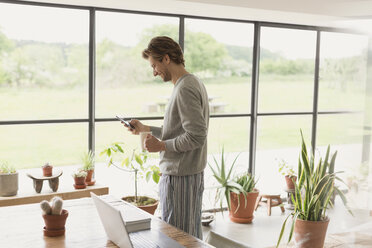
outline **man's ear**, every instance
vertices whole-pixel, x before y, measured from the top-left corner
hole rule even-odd
[[[168,54],[164,54],[166,55],[164,56],[162,62],[166,62],[164,63],[169,64],[171,62],[170,58]]]

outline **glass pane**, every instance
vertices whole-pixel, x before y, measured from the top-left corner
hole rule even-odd
[[[365,94],[366,82],[368,37],[364,36],[338,33],[321,32],[321,39],[320,64],[319,105],[319,111],[346,110],[364,110]]]
[[[96,71],[97,95],[96,116],[109,118],[119,114],[125,116],[157,116],[163,114],[168,97],[170,96],[173,88],[170,82],[165,83],[159,78],[155,79],[148,61],[142,58],[142,50],[146,48],[151,38],[160,35],[166,35],[178,41],[179,18],[147,15],[128,14],[97,11],[96,18],[96,23],[97,27],[96,34]]]
[[[370,152],[370,142],[371,133],[367,130],[363,131],[363,115],[357,114],[339,115],[321,115],[318,117],[317,150],[317,155],[325,156],[327,146],[330,145],[332,155],[336,150],[337,152],[335,167],[335,171],[344,171],[338,175],[338,176],[344,180],[347,186],[341,183],[337,183],[341,189],[346,190],[348,186],[350,189],[347,194],[349,201],[349,205],[354,208],[363,209],[368,209],[368,203],[369,181],[370,183],[369,174],[371,166],[368,160]],[[366,144],[363,144],[363,135],[366,135]],[[365,153],[363,159],[363,152]]]
[[[259,112],[276,112],[299,111],[312,111],[313,103],[314,73],[316,44],[316,31],[311,31],[263,27],[261,31],[260,66],[258,108]]]
[[[288,165],[292,166],[297,174],[298,157],[301,149],[301,138],[300,129],[302,129],[305,141],[310,150],[311,144],[311,136],[312,116],[281,116],[259,117],[258,122],[258,127],[257,148],[255,174],[259,178],[258,187],[262,192],[270,192],[278,194],[284,193],[285,183],[284,176],[279,173],[278,168],[279,163],[283,160],[287,162]]]
[[[1,161],[6,161],[13,165],[18,169],[25,168],[39,167],[43,165],[47,162],[55,166],[81,164],[81,155],[88,150],[88,124],[69,124],[65,123],[63,124],[50,124],[26,125],[0,126],[0,155]]]
[[[85,10],[77,10],[61,8],[42,7],[0,3],[0,120],[48,119],[71,118],[86,118],[88,114],[88,48],[89,12]]]
[[[201,78],[207,89],[209,95],[210,101],[211,114],[220,113],[249,113],[250,109],[252,58],[253,36],[253,24],[231,22],[187,19],[185,21],[185,55],[186,69]]]
[[[234,168],[234,176],[248,171],[249,159],[249,142],[250,118],[243,117],[241,118],[214,118],[210,120],[208,139],[208,163],[214,168],[216,168],[214,158],[216,159],[220,167],[221,163],[221,154],[222,146],[224,149],[224,153],[226,164],[226,170],[229,170],[235,158],[238,156]],[[213,176],[212,171],[207,164],[205,171],[205,188],[203,202],[203,209],[219,208],[219,204],[215,204],[216,187],[213,187],[218,185],[216,180]]]

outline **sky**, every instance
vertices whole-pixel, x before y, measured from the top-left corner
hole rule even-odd
[[[34,40],[48,42],[83,43],[87,43],[89,36],[89,12],[85,10],[30,6],[0,3],[0,30],[10,38],[21,40]],[[97,30],[96,35],[97,41],[107,38],[117,43],[127,46],[133,46],[137,43],[142,30],[160,24],[173,24],[178,26],[178,18],[172,17],[156,17],[148,15],[141,15],[105,12],[97,12],[96,19]],[[310,31],[263,27],[261,33],[261,47],[277,52],[291,59],[302,58],[314,58],[316,38],[316,31]],[[253,43],[253,24],[219,21],[185,19],[185,28],[190,31],[207,33],[211,35],[218,41],[224,44],[251,47]],[[321,51],[322,56],[336,58],[358,54],[367,44],[367,37],[352,35],[328,33],[323,33],[322,37],[323,47]]]

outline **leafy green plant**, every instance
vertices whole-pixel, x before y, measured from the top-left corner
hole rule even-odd
[[[135,181],[135,200],[137,203],[138,196],[137,189],[138,181],[138,177],[142,177],[145,176],[148,182],[151,178],[156,183],[158,183],[160,178],[160,171],[158,166],[154,165],[146,165],[148,157],[147,151],[137,152],[134,148],[128,156],[123,149],[124,143],[118,142],[114,142],[100,153],[101,156],[105,155],[107,160],[107,165],[110,166],[112,165],[121,170],[128,172],[133,172]],[[114,161],[114,155],[118,155],[120,157],[121,161],[120,165],[117,165]]]
[[[215,178],[219,184],[218,188],[217,186],[216,202],[219,201],[220,203],[220,207],[222,210],[223,206],[224,199],[227,201],[228,209],[231,210],[231,204],[230,193],[233,192],[237,194],[243,193],[246,197],[246,192],[243,187],[243,186],[238,183],[232,174],[232,172],[239,154],[235,158],[228,171],[226,171],[226,164],[224,152],[224,148],[222,147],[221,158],[219,162],[213,155],[214,163],[213,167],[209,162],[208,164]]]
[[[287,163],[284,159],[281,159],[278,164],[279,170],[278,168],[279,173],[280,173],[284,176],[289,175],[287,176],[291,177],[295,176],[295,172],[292,166]]]
[[[16,171],[15,167],[10,165],[6,162],[2,162],[1,164],[0,162],[0,174],[9,174],[16,173],[17,169]]]
[[[82,170],[86,171],[93,170],[94,168],[94,155],[92,151],[91,150],[83,154],[82,159],[82,161],[83,165]]]
[[[294,229],[294,224],[297,219],[308,221],[322,221],[327,219],[326,213],[330,206],[332,206],[331,197],[335,191],[339,194],[345,206],[347,207],[347,202],[344,195],[335,185],[335,180],[343,182],[336,174],[341,172],[334,172],[336,155],[337,155],[337,151],[332,155],[329,163],[330,147],[329,145],[324,160],[320,158],[319,162],[315,165],[314,157],[311,152],[310,156],[307,152],[307,148],[301,130],[302,144],[302,148],[299,159],[298,166],[299,180],[295,184],[295,196],[292,195],[292,201],[294,205],[294,210],[285,220],[282,226],[280,234],[278,239],[277,246],[278,247],[282,238],[289,217],[292,217],[292,222],[288,240],[288,244],[291,241]],[[348,208],[348,212],[352,213]]]

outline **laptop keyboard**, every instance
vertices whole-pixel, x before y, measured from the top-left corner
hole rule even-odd
[[[145,237],[139,232],[132,232],[134,233],[130,233],[129,235],[134,248],[160,248],[157,244],[152,241],[147,238],[149,237]]]

